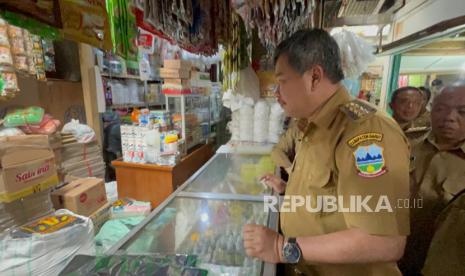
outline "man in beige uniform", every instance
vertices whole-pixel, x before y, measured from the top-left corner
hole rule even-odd
[[[281,136],[279,142],[274,146],[272,151],[271,156],[276,165],[286,170],[289,175],[293,160],[294,160],[297,149],[296,147],[299,145],[300,141],[299,139],[300,129],[305,127],[305,120],[302,120],[291,118],[289,124],[289,126],[285,133]]]
[[[452,198],[465,188],[465,83],[459,83],[445,88],[433,101],[432,114],[432,131],[429,136],[413,148],[412,152],[413,160],[412,164],[413,168],[412,197],[423,199],[423,207],[412,209],[412,234],[408,240],[406,253],[401,263],[402,270],[411,275],[419,275],[434,231],[434,223],[436,218]]]
[[[408,139],[411,145],[414,145],[423,140],[431,129],[427,126],[421,125],[415,125],[416,121],[421,114],[422,108],[424,107],[425,99],[421,90],[415,87],[406,86],[395,90],[392,94],[390,105],[393,112],[393,117],[401,127]]]
[[[278,99],[289,117],[308,119],[307,127],[301,132],[302,140],[291,168],[291,174],[287,185],[276,177],[267,176],[268,184],[278,192],[285,192],[286,196],[308,196],[312,199],[322,196],[344,196],[342,206],[347,208],[354,195],[366,201],[373,213],[366,209],[329,211],[322,208],[312,211],[304,206],[296,206],[296,212],[280,212],[283,236],[263,226],[249,225],[244,226],[244,244],[247,254],[271,263],[288,262],[297,263],[295,272],[307,275],[401,275],[395,263],[402,255],[409,230],[408,209],[395,209],[398,199],[406,199],[409,195],[409,150],[406,139],[396,122],[362,101],[352,99],[340,82],[343,78],[338,46],[332,37],[325,30],[300,30],[279,45],[275,54],[276,74],[279,85]],[[375,210],[383,196],[392,205],[392,210]],[[301,251],[297,258],[293,258],[296,244]],[[318,208],[318,200],[311,200],[311,205]]]

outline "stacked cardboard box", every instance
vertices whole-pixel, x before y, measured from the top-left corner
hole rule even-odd
[[[190,76],[192,66],[191,62],[183,60],[164,60],[164,68],[160,68],[160,76],[164,79],[164,83],[162,87],[162,93],[167,94],[175,95],[186,94],[190,94],[192,93],[190,81],[191,74]]]
[[[62,134],[62,138],[61,157],[62,161],[59,170],[62,175],[71,175],[77,177],[91,177],[89,176],[104,178],[105,174],[105,165],[102,154],[102,150],[96,141],[91,142],[86,144],[77,142],[73,135],[69,134]]]
[[[43,135],[28,135],[24,136],[0,137],[0,231],[21,225],[33,219],[47,214],[53,211],[50,200],[50,188],[58,184],[58,180],[53,151],[50,149],[48,136]]]

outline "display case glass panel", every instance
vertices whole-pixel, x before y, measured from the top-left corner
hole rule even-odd
[[[268,225],[269,213],[265,212],[263,202],[258,202],[238,200],[219,200],[183,197],[177,196],[163,209],[143,228],[122,246],[121,250],[128,254],[187,254],[198,255],[200,262],[197,266],[209,270],[209,275],[262,275],[263,263],[256,259],[246,257],[243,245],[242,232],[243,226],[248,223]]]
[[[260,182],[260,178],[264,175],[269,173],[273,174],[275,171],[275,165],[269,155],[250,155],[228,154],[223,154],[219,153],[214,156],[212,161],[202,171],[188,186],[184,191],[189,192],[198,192],[221,193],[231,194],[258,195],[271,194],[271,189]]]

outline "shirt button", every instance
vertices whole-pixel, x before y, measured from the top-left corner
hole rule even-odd
[[[303,140],[306,142],[308,142],[308,137],[307,137]]]

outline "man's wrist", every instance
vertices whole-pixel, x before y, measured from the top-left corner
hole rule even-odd
[[[284,257],[283,253],[284,243],[285,239],[283,235],[281,235],[277,234],[279,235],[278,240],[278,244],[279,252],[278,250],[280,263],[285,263],[287,262]]]

